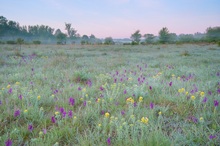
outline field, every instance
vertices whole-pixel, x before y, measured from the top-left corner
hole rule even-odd
[[[198,45],[186,44],[180,45],[165,45],[131,46],[113,45],[107,46],[101,45],[97,46],[63,45],[22,45],[20,50],[20,46],[0,45],[0,145],[40,145],[50,146],[79,145],[83,146],[94,145],[109,145],[113,146],[132,145],[159,145],[163,146],[178,145],[220,145],[220,48],[216,45],[196,44]]]

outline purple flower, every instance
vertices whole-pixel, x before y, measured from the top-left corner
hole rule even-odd
[[[66,116],[66,112],[64,110],[62,113],[62,117],[65,118]]]
[[[154,107],[154,105],[151,101],[150,105],[150,109],[153,109]]]
[[[69,110],[68,114],[69,118],[72,118],[73,114],[72,110]]]
[[[128,93],[126,92],[128,91],[124,90],[124,94]]]
[[[12,89],[11,87],[8,91],[9,94],[12,94]]]
[[[118,82],[117,81],[116,77],[114,80],[114,83]]]
[[[172,86],[172,82],[171,83],[170,81],[169,86]]]
[[[104,115],[105,113],[105,111],[103,109],[101,112],[101,115]]]
[[[214,100],[214,105],[215,107],[219,106],[219,102],[216,100]]]
[[[0,104],[1,106],[2,102],[0,99]]]
[[[133,105],[135,108],[137,105],[137,103],[135,101]]]
[[[209,139],[213,139],[217,137],[216,136],[211,134],[209,137]]]
[[[149,89],[152,90],[152,86],[149,86]]]
[[[100,85],[100,90],[103,91],[105,89],[101,86]]]
[[[14,117],[20,116],[20,110],[16,110],[14,113]]]
[[[207,102],[208,98],[206,97],[205,96],[202,102],[205,103]]]
[[[21,94],[17,97],[21,100],[22,100],[22,96]]]
[[[47,130],[45,129],[43,129],[43,133],[46,134],[47,132]]]
[[[60,113],[64,113],[65,111],[65,110],[62,106],[60,109]]]
[[[124,115],[125,113],[125,111],[121,111],[121,115]]]
[[[5,142],[5,146],[12,146],[12,140],[9,139]]]
[[[220,94],[220,87],[217,91],[218,94]]]
[[[78,87],[78,90],[81,91],[82,90],[81,87]]]
[[[69,99],[69,104],[73,106],[75,102],[75,99],[71,97]]]
[[[89,80],[88,79],[87,84],[90,88],[92,86],[92,82],[93,81]]]
[[[192,116],[191,116],[188,118],[191,122],[198,123],[198,119],[196,117]]]
[[[111,145],[111,141],[110,136],[107,140],[107,144],[110,145]]]
[[[85,107],[87,103],[86,102],[85,100],[83,103],[83,104]]]
[[[56,120],[54,116],[51,117],[51,122],[54,123],[56,123]]]
[[[209,93],[207,94],[212,95],[212,92],[210,91],[207,92]]]
[[[28,125],[28,129],[31,133],[33,130],[33,125],[31,124]]]

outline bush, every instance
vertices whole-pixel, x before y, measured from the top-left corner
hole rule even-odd
[[[16,41],[10,40],[5,43],[9,44],[13,44],[11,45],[17,44]]]
[[[218,47],[220,47],[220,41],[217,43]]]
[[[134,41],[132,41],[131,45],[138,45],[138,43]]]
[[[0,44],[5,44],[5,42],[4,41],[0,41]]]
[[[34,43],[33,44],[37,45],[41,44],[41,41],[37,40],[32,42]]]

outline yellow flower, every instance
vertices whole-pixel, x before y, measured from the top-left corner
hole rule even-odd
[[[43,107],[40,107],[40,111],[43,111],[44,110]]]
[[[132,99],[131,97],[129,98],[125,101],[132,103],[134,103],[134,99]]]
[[[40,100],[41,96],[39,96],[41,95],[37,96],[37,99]]]
[[[86,92],[86,88],[84,88],[83,87],[82,92]]]
[[[188,91],[184,94],[188,95],[189,92]]]
[[[195,100],[196,97],[192,95],[191,98],[193,100]]]
[[[98,123],[98,127],[101,127],[103,125],[99,124]]]
[[[87,97],[88,97],[88,94],[84,95]]]
[[[60,113],[57,111],[56,110],[55,115],[58,115]]]
[[[88,104],[91,104],[91,101],[88,101]]]
[[[107,118],[111,115],[108,113],[109,112],[105,113],[105,117]]]
[[[7,88],[10,88],[12,86],[8,85]]]
[[[130,127],[133,127],[133,124],[130,124]]]
[[[175,77],[175,74],[172,74],[172,77]]]
[[[41,130],[39,133],[39,136],[42,136],[43,134],[43,132]]]
[[[76,115],[75,117],[74,115],[74,119],[77,119]]]
[[[149,119],[146,117],[142,117],[141,120],[142,123],[147,124],[148,124]]]
[[[200,92],[200,96],[202,97],[206,94],[204,92]]]
[[[29,111],[26,109],[25,108],[24,113],[27,113]]]
[[[139,97],[139,102],[142,102],[143,101],[143,97]]]
[[[80,98],[81,101],[83,101],[83,98]]]
[[[204,121],[204,118],[202,117],[201,116],[199,120],[202,122]]]
[[[179,80],[180,80],[180,77],[176,78]]]
[[[52,97],[54,97],[54,94],[52,94]]]
[[[183,88],[179,89],[178,90],[179,93],[185,92],[185,89]]]
[[[157,113],[160,115],[163,113],[161,111]]]
[[[3,91],[5,88],[2,88]]]
[[[100,102],[100,98],[99,99],[98,97],[97,102]]]
[[[14,84],[19,85],[20,85],[20,82],[17,82]]]
[[[130,118],[135,118],[135,116],[134,115],[130,115]]]

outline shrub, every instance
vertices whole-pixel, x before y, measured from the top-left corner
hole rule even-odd
[[[186,51],[181,52],[181,54],[179,55],[184,56],[190,56],[189,52],[185,50]]]
[[[4,41],[0,41],[0,44],[5,44],[5,42]]]
[[[16,44],[16,41],[10,40],[5,43],[9,44],[13,44],[12,45]]]
[[[217,43],[218,47],[220,47],[220,41]]]
[[[41,41],[37,40],[36,40],[32,42],[34,43],[33,44],[37,45],[41,44]]]

